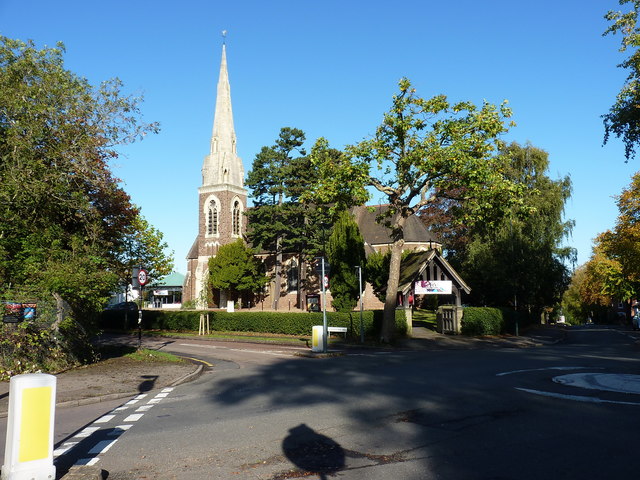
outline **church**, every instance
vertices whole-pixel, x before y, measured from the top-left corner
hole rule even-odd
[[[244,170],[242,162],[237,153],[237,144],[233,118],[230,87],[228,76],[226,54],[226,45],[223,44],[216,99],[214,120],[208,155],[204,159],[202,169],[202,184],[198,189],[198,231],[197,236],[187,256],[187,271],[183,288],[183,302],[195,300],[200,306],[203,302],[201,297],[207,285],[208,259],[216,255],[219,247],[244,237],[246,230],[246,219],[244,214],[247,203],[247,192],[244,186]],[[226,305],[226,298],[218,298],[215,304]]]
[[[216,255],[220,246],[234,242],[246,234],[247,191],[244,186],[244,167],[237,153],[237,142],[234,125],[225,46],[223,42],[213,126],[208,153],[204,158],[202,169],[202,184],[198,189],[198,234],[187,256],[187,269],[183,289],[183,302],[195,301],[199,307],[204,307],[206,302],[204,294],[207,284],[209,258]],[[413,252],[402,264],[400,291],[398,295],[398,304],[405,304],[414,297],[413,285],[416,280],[428,281],[439,280],[451,281],[453,285],[451,302],[460,305],[462,292],[469,293],[470,289],[441,255],[442,246],[417,216],[408,217],[405,229],[405,249]],[[319,292],[299,289],[298,264],[295,257],[284,258],[282,271],[286,273],[280,289],[275,289],[273,284],[266,286],[260,307],[269,309],[276,305],[279,310],[305,309],[312,305],[318,305]],[[353,213],[364,239],[367,254],[376,251],[385,251],[391,243],[391,233],[388,228],[376,222],[376,216],[384,206],[373,207],[356,207]],[[365,308],[382,308],[382,303],[374,296],[371,285],[367,285],[363,296]],[[224,292],[214,292],[212,301],[215,306],[224,307],[228,304]],[[280,291],[277,303],[269,298],[271,292]]]

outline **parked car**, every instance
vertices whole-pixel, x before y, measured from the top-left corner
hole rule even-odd
[[[125,311],[133,311],[137,312],[138,310],[138,305],[134,302],[121,302],[121,303],[109,305],[104,309],[106,310]]]

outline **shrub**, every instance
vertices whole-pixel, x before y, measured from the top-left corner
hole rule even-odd
[[[307,313],[238,311],[230,313],[222,310],[194,311],[181,311],[145,310],[143,314],[142,329],[163,330],[182,332],[198,332],[201,314],[209,314],[209,324],[211,329],[215,331],[250,332],[296,335],[310,335],[314,325],[323,325],[322,313],[314,312]],[[329,326],[348,327],[350,333],[354,338],[360,336],[360,321],[359,312],[327,312],[327,322]],[[125,330],[137,327],[137,317],[129,313],[129,319],[125,323],[124,312],[112,311],[104,311],[102,317],[101,326],[106,329]],[[363,319],[365,336],[376,338],[380,331],[383,313],[381,310],[363,312]],[[398,336],[405,336],[407,331],[404,310],[396,310],[396,332]]]
[[[515,333],[515,326],[517,320],[519,329],[531,324],[532,320],[528,315],[505,308],[479,307],[465,307],[463,315],[461,329],[462,334],[471,336],[482,335],[496,335],[508,333]]]

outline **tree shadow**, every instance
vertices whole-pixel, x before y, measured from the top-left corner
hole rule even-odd
[[[160,377],[157,375],[142,375],[141,378],[145,379],[139,384],[138,389],[139,392],[142,393],[150,391],[154,388],[156,380]]]
[[[336,442],[327,436],[319,434],[305,424],[302,424],[289,430],[289,435],[282,441],[282,448],[285,455],[295,466],[307,473],[312,473],[319,474],[321,480],[326,480],[328,474],[341,470],[345,465],[345,453],[342,447]]]

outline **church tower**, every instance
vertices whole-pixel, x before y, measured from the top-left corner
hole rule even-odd
[[[187,273],[183,290],[183,302],[191,300],[199,301],[206,286],[209,257],[216,255],[219,247],[243,237],[246,230],[246,220],[244,214],[246,208],[247,192],[243,185],[244,173],[242,162],[237,153],[237,145],[233,119],[231,97],[226,58],[226,46],[223,42],[219,77],[218,81],[213,128],[210,144],[209,154],[205,156],[202,168],[202,184],[198,189],[199,202],[198,207],[199,229],[197,237],[187,257]],[[224,299],[213,299],[221,307],[226,303]]]

